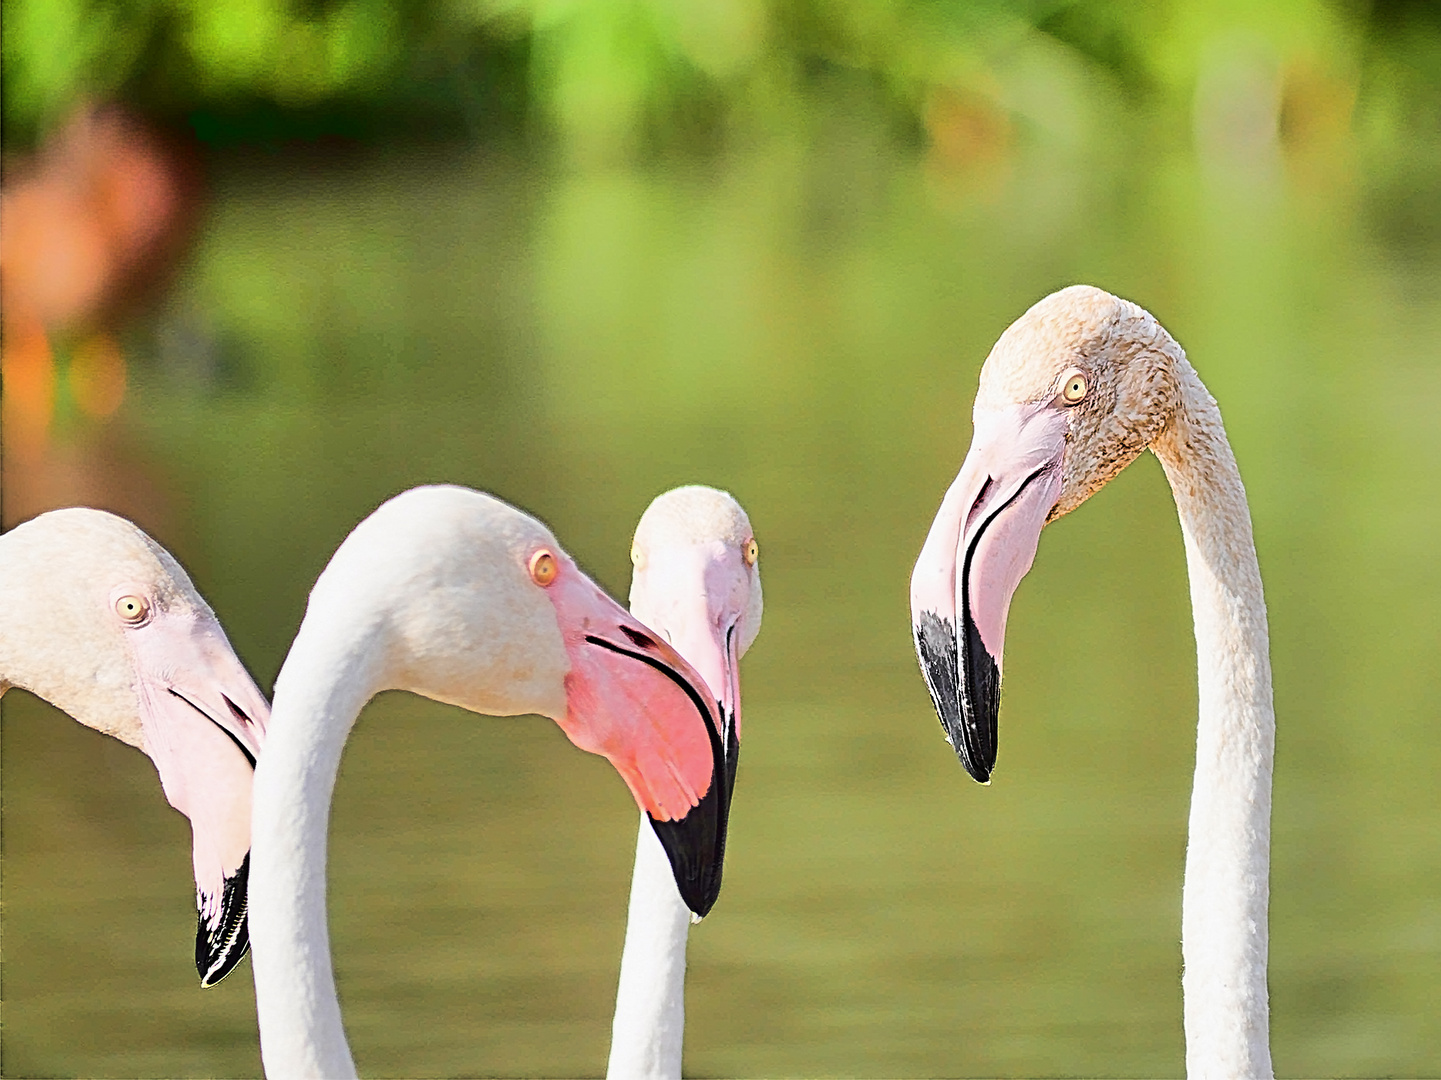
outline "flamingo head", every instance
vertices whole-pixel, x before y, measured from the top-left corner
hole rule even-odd
[[[1008,608],[1015,590],[1033,562],[1042,526],[1079,506],[1130,463],[1167,428],[1180,400],[1179,367],[1186,362],[1180,348],[1154,318],[1136,305],[1089,286],[1071,286],[1042,299],[1006,330],[983,364],[975,403],[972,445],[935,518],[911,577],[913,633],[921,668],[947,739],[974,780],[988,782],[996,760],[1002,653]]]
[[[553,718],[577,747],[606,757],[625,780],[638,806],[666,830],[662,835],[681,896],[694,913],[704,916],[718,896],[727,810],[722,719],[705,681],[667,641],[619,605],[579,568],[543,523],[490,495],[448,485],[411,489],[380,507],[343,543],[312,593],[311,611],[333,611],[348,628],[376,619],[380,670],[374,689],[401,688],[492,716],[535,712]],[[277,694],[285,693],[290,663],[277,682]]]
[[[632,547],[631,610],[687,659],[702,677],[721,716],[725,771],[724,797],[728,804],[734,788],[741,727],[739,660],[759,632],[763,606],[756,539],[745,511],[731,495],[705,486],[686,486],[667,492],[653,501],[639,521]],[[654,827],[665,844],[669,825],[653,820]]]
[[[269,716],[269,705],[234,653],[215,616],[174,558],[132,523],[99,510],[74,508],[46,513],[0,536],[0,686],[17,685],[55,704],[81,722],[143,750],[156,766],[167,801],[191,820],[198,917],[195,960],[203,987],[214,984],[231,971],[249,948],[246,913],[252,777]]]

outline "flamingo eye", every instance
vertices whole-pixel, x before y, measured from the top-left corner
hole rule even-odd
[[[631,551],[631,560],[636,570],[645,570],[646,562],[644,554],[637,544],[633,544]]]
[[[1061,396],[1066,405],[1077,405],[1085,398],[1089,388],[1089,384],[1086,375],[1078,370],[1069,374],[1063,385]]]
[[[747,566],[754,566],[758,560],[759,550],[757,542],[753,537],[746,542],[743,551],[743,557]]]
[[[115,610],[120,619],[128,625],[137,626],[145,622],[150,614],[150,606],[147,600],[139,595],[127,594],[118,598],[115,603]]]
[[[535,583],[543,587],[547,587],[555,580],[558,568],[553,554],[545,549],[540,549],[533,554],[530,560],[529,568],[530,576]]]

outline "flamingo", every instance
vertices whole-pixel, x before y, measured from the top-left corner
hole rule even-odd
[[[0,693],[17,686],[55,704],[83,724],[143,751],[155,763],[167,801],[191,820],[198,917],[195,958],[202,986],[214,985],[235,967],[248,949],[246,910],[252,770],[270,714],[266,701],[234,653],[216,617],[172,555],[129,521],[98,509],[72,508],[46,512],[0,536]]]
[[[0,236],[0,319],[5,346],[0,358],[6,389],[3,405],[7,466],[21,465],[14,482],[41,467],[56,403],[55,345],[70,337],[69,390],[79,410],[97,418],[113,414],[124,398],[127,376],[123,351],[113,331],[121,317],[158,291],[193,239],[203,198],[203,181],[194,146],[163,131],[121,104],[82,103],[30,159],[9,160],[0,194],[0,216],[6,224]]]
[[[7,327],[14,308],[52,334],[90,325],[106,325],[156,290],[184,252],[195,231],[204,193],[195,147],[152,124],[123,105],[84,103],[46,141],[32,160],[17,161],[8,174],[0,199],[7,226],[0,245]]]
[[[1185,543],[1198,659],[1199,723],[1182,904],[1184,1026],[1189,1077],[1271,1077],[1267,983],[1269,842],[1274,721],[1266,610],[1245,493],[1218,407],[1174,339],[1143,308],[1095,288],[1077,285],[1054,293],[1033,306],[1000,337],[983,366],[975,403],[973,444],[935,519],[913,572],[911,592],[914,637],[922,671],[948,740],[973,778],[987,783],[995,763],[1002,647],[1010,598],[1033,560],[1043,525],[1076,508],[1148,447],[1159,457],[1175,498]]]
[[[759,632],[763,608],[756,541],[748,517],[733,496],[709,487],[689,486],[670,491],[654,499],[638,523],[632,548],[631,613],[666,639],[704,678],[720,708],[724,732],[727,802],[733,790],[740,737],[739,660]],[[608,1071],[610,1078],[680,1078],[684,1016],[685,955],[691,915],[676,889],[655,831],[641,815]]]
[[[578,747],[607,756],[651,819],[688,908],[701,916],[711,909],[719,889],[726,807],[721,724],[703,681],[671,646],[659,640],[583,574],[542,523],[490,495],[451,485],[415,488],[388,501],[358,525],[340,546],[312,590],[304,619],[277,680],[271,723],[255,779],[250,919],[262,1060],[270,1077],[354,1077],[356,1072],[344,1032],[332,970],[326,914],[326,830],[341,751],[361,707],[382,689],[403,689],[492,716],[537,713],[553,718]]]

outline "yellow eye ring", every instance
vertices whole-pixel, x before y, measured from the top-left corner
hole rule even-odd
[[[747,566],[752,566],[756,564],[759,554],[758,542],[754,538],[750,538],[746,543],[743,549],[743,558]]]
[[[637,544],[633,544],[631,551],[631,560],[635,569],[642,570],[645,568],[645,561],[643,553]]]
[[[529,565],[529,572],[532,579],[538,586],[547,587],[555,580],[558,570],[555,558],[548,549],[539,549],[531,557]]]
[[[1067,376],[1063,385],[1061,393],[1062,400],[1068,405],[1075,405],[1080,403],[1087,395],[1089,388],[1088,380],[1085,374],[1075,370]]]
[[[133,626],[142,624],[147,620],[150,612],[150,605],[144,597],[133,594],[127,594],[118,598],[115,602],[115,610],[120,619],[127,624]]]

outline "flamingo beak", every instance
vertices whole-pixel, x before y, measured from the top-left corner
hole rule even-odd
[[[1044,402],[975,412],[973,442],[959,473],[945,496],[914,569],[911,584],[913,633],[921,669],[946,736],[969,774],[980,783],[988,783],[996,762],[1003,644],[1009,605],[1016,589],[1033,562],[1042,528],[1061,494],[1061,466],[1065,448],[1066,415]]]
[[[733,794],[740,744],[739,627],[733,622],[725,627],[708,619],[689,621],[683,629],[671,635],[671,643],[677,651],[691,662],[710,691],[711,700],[715,701],[722,725],[721,738],[724,755],[727,799]]]
[[[708,700],[715,703],[721,726],[719,740],[722,757],[720,774],[723,778],[723,795],[727,813],[733,797],[740,745],[739,629],[735,623],[723,626],[710,617],[705,604],[705,595],[695,597],[693,618],[669,619],[664,624],[669,631],[670,645],[693,665],[707,689]],[[653,826],[668,850],[670,846],[666,833],[668,825],[651,819]],[[723,856],[725,832],[723,827],[719,839]],[[713,887],[719,890],[718,878]]]
[[[729,613],[745,609],[746,581],[737,576],[738,557],[724,545],[718,542],[653,552],[643,574],[638,572],[632,586],[632,611],[647,620],[701,676],[720,714],[728,796],[733,792],[740,741],[739,658],[743,636],[739,618]]]
[[[722,720],[706,683],[682,657],[589,580],[568,557],[561,556],[560,572],[549,590],[571,666],[565,681],[568,715],[557,722],[578,747],[605,756],[624,778],[638,806],[648,815],[670,861],[680,896],[697,916],[708,914],[719,894],[730,801],[726,773]]]
[[[232,650],[215,618],[207,613],[177,614],[158,612],[150,623],[129,632],[135,658],[145,750],[157,767],[167,801],[191,820],[198,917],[195,956],[202,987],[212,986],[235,968],[248,949],[247,896],[253,768],[269,717],[269,705]]]

